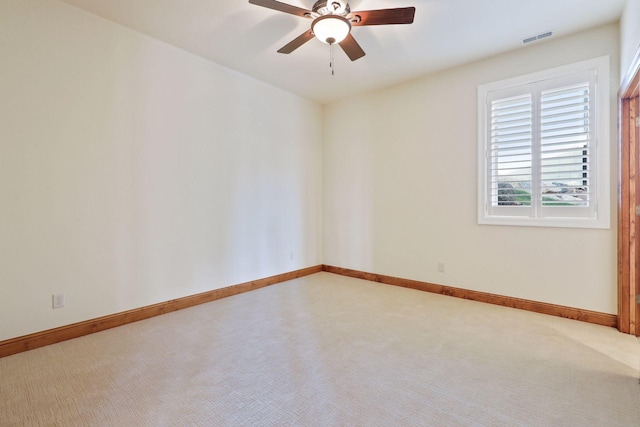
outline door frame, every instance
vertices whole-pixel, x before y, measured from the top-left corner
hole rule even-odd
[[[636,298],[640,293],[640,217],[636,209],[640,204],[640,134],[637,119],[640,114],[640,104],[638,100],[640,85],[640,47],[623,79],[618,94],[618,234],[618,329],[622,332],[634,335],[640,336],[640,306],[636,302]]]

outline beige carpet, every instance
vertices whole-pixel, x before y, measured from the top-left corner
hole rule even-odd
[[[327,274],[321,273],[59,344],[0,359],[0,425],[217,426],[433,426],[480,425],[503,426],[640,426],[640,343],[635,338],[604,327]]]

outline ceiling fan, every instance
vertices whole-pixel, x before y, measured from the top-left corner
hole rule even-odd
[[[249,0],[249,3],[294,15],[312,20],[311,28],[278,50],[279,53],[289,54],[314,37],[331,46],[337,43],[351,60],[354,61],[364,56],[365,52],[350,33],[352,26],[383,25],[396,24],[410,24],[414,22],[415,7],[409,7],[351,12],[347,0],[317,0],[310,11],[274,0]]]

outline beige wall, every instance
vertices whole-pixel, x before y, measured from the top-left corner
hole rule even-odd
[[[476,222],[476,85],[603,55],[611,55],[612,87],[618,88],[618,34],[627,46],[638,45],[636,0],[630,0],[621,28],[613,25],[522,49],[331,105],[325,108],[55,0],[7,0],[0,3],[0,189],[0,340],[325,262],[329,264],[605,312],[616,313],[615,264],[615,222],[609,230],[551,229],[524,227],[479,226]],[[612,95],[612,217],[615,221],[615,99]],[[51,293],[66,293],[66,308],[51,310]],[[445,263],[446,273],[437,272],[437,262]]]
[[[620,20],[620,28],[621,76],[622,79],[630,66],[636,54],[640,49],[640,0],[627,0],[623,13]]]
[[[0,340],[321,263],[322,107],[55,0],[5,0],[0,3],[0,243]],[[66,308],[51,309],[52,293],[66,294]]]
[[[391,88],[330,105],[325,108],[324,195],[324,260],[327,264],[481,291],[609,313],[617,313],[616,270],[616,177],[616,95],[611,93],[611,228],[606,230],[477,225],[477,85],[604,55],[611,55],[611,88],[619,86],[618,26],[614,24],[564,38],[552,40],[435,74]],[[438,262],[445,263],[445,274],[437,271]]]

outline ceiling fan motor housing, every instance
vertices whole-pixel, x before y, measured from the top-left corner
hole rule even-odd
[[[347,1],[343,0],[319,0],[312,6],[312,11],[319,16],[332,15],[336,15],[345,16],[350,13],[350,8]]]

